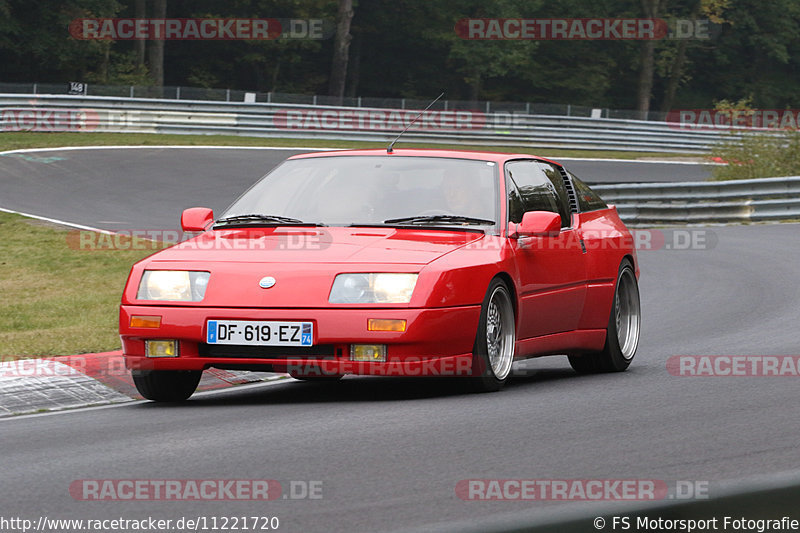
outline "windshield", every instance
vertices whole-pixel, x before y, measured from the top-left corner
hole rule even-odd
[[[229,207],[219,220],[232,219],[241,224],[241,217],[247,216],[249,221],[258,222],[252,215],[268,215],[272,217],[284,217],[310,223],[329,225],[398,225],[411,224],[484,227],[498,225],[497,179],[495,162],[424,157],[382,156],[333,156],[291,160],[285,162],[259,181]],[[267,218],[260,223],[270,223]]]

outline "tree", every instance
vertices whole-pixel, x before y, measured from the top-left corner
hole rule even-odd
[[[637,97],[637,109],[642,120],[647,120],[652,96],[654,74],[655,54],[656,41],[652,39],[642,40],[640,56],[640,68]],[[641,0],[642,13],[644,18],[658,18],[664,11],[668,0]]]
[[[162,34],[162,39],[152,39],[149,43],[149,53],[150,73],[156,87],[163,87],[164,83],[164,62],[165,40]],[[154,0],[154,5],[153,18],[158,19],[162,19],[166,18],[167,8],[167,0]]]
[[[138,40],[135,42],[136,54],[136,60],[138,65],[144,66],[146,58],[146,46],[147,42],[144,40]],[[142,19],[146,18],[146,0],[135,0],[135,19]]]
[[[751,95],[756,108],[800,108],[800,38],[800,3],[796,0],[459,0],[371,0],[358,3],[351,0],[172,0],[21,0],[0,0],[0,54],[3,66],[2,82],[59,83],[82,80],[93,84],[171,84],[256,91],[377,97],[369,105],[383,105],[379,98],[406,98],[408,106],[420,106],[445,89],[448,100],[481,100],[565,104],[616,109],[638,109],[642,115],[651,109],[708,108],[714,101]],[[178,18],[227,18],[324,19],[326,39],[224,40],[176,40],[169,43],[128,40],[110,41],[72,38],[67,28],[79,18],[136,17],[163,18],[167,13]],[[644,16],[665,19],[709,19],[716,23],[709,39],[640,41],[628,40],[464,40],[454,29],[459,20],[473,18],[635,18]]]
[[[698,46],[701,41],[697,39],[680,39],[677,44],[674,55],[670,62],[670,66],[667,75],[667,82],[661,107],[662,112],[667,112],[672,109],[673,104],[678,87],[684,80],[688,52],[690,47]],[[688,17],[691,21],[703,17],[709,22],[717,25],[727,22],[724,17],[725,10],[729,8],[731,0],[695,0]]]
[[[347,76],[347,70],[350,42],[352,38],[350,31],[351,22],[354,14],[352,0],[339,0],[337,19],[337,28],[334,43],[334,47],[329,88],[329,94],[341,99],[344,95]]]

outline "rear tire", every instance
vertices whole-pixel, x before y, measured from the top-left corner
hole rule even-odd
[[[147,399],[159,402],[179,402],[187,399],[195,392],[203,371],[182,371],[160,370],[141,371],[133,370],[132,375],[135,386],[141,395]]]
[[[509,291],[504,282],[495,278],[490,284],[483,302],[479,321],[479,325],[473,350],[473,377],[469,378],[471,389],[477,392],[492,392],[502,389],[511,374],[516,338],[514,309]]]
[[[627,258],[621,263],[618,273],[613,302],[611,308],[605,344],[602,352],[569,357],[570,364],[575,371],[582,374],[609,372],[618,372],[626,370],[632,362],[638,346],[641,316],[638,285],[631,262]]]

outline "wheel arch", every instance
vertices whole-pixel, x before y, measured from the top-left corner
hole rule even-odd
[[[488,287],[494,279],[500,279],[506,286],[509,291],[511,298],[515,319],[516,320],[519,315],[519,306],[517,290],[512,278],[506,271],[500,271],[489,281]]]
[[[620,266],[624,261],[628,260],[632,267],[638,280],[639,272],[639,267],[636,260],[637,258],[631,253],[627,253],[620,259]],[[619,269],[619,265],[617,268]]]

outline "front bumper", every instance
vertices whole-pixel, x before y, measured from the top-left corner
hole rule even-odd
[[[346,374],[412,376],[465,376],[471,374],[472,352],[480,315],[480,305],[430,309],[257,309],[122,305],[120,309],[120,332],[126,367],[132,370],[202,370],[212,367],[230,369],[255,370],[296,373],[306,375],[342,375]],[[227,346],[223,357],[216,354],[205,345],[206,325],[208,319],[236,320],[310,321],[314,323],[314,346],[329,346],[332,350],[324,355],[283,354],[273,348],[260,355],[258,348],[248,347],[239,355],[236,347]],[[350,360],[351,344],[386,344],[387,350],[386,362],[363,362]],[[145,358],[144,341],[148,339],[175,339],[179,341],[179,357]],[[367,331],[367,321],[375,319],[405,319],[407,324],[405,332]],[[157,328],[130,328],[131,315],[161,316],[161,325]]]

